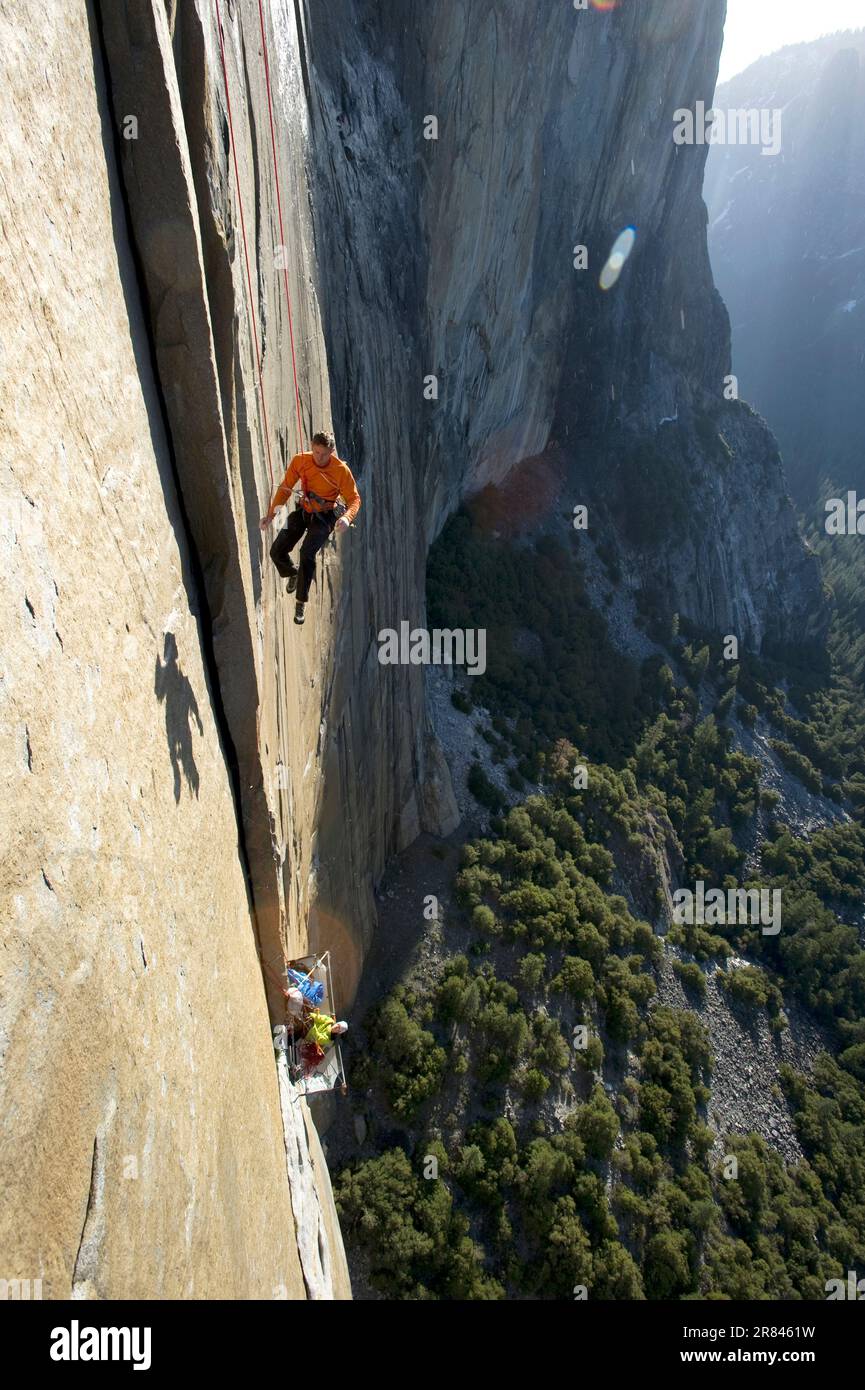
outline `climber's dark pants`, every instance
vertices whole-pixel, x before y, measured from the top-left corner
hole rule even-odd
[[[299,506],[289,517],[284,527],[272,545],[270,555],[280,575],[285,579],[298,572],[296,595],[297,602],[306,602],[315,570],[316,555],[326,543],[333,531],[336,521],[335,511],[307,513]],[[290,553],[302,536],[304,536],[299,555],[299,568],[295,567],[290,557]]]

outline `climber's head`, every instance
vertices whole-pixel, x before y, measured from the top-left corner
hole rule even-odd
[[[343,1021],[339,1021],[334,1024],[331,1029],[331,1035],[341,1035],[347,1032],[348,1028],[347,1022]]]
[[[317,467],[324,468],[335,450],[335,440],[333,435],[328,432],[318,432],[312,438],[312,451]]]

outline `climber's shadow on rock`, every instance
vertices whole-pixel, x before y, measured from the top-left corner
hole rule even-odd
[[[155,671],[155,692],[159,701],[165,701],[166,732],[174,773],[174,798],[179,803],[181,792],[181,770],[188,785],[197,797],[199,789],[199,776],[193,754],[190,715],[194,717],[201,735],[204,731],[196,699],[191,684],[179,666],[176,638],[172,632],[166,632],[164,639],[164,663],[157,655]]]

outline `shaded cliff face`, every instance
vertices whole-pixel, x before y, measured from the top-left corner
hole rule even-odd
[[[712,98],[725,5],[677,0],[623,6],[611,15],[563,6],[362,4],[345,1],[310,12],[319,176],[316,209],[328,286],[325,314],[337,390],[377,478],[402,472],[409,440],[425,536],[431,539],[462,496],[500,479],[555,438],[571,468],[565,510],[582,501],[597,504],[591,534],[620,549],[630,582],[655,589],[663,603],[707,627],[729,629],[754,648],[783,637],[791,620],[816,638],[825,624],[817,567],[800,546],[773,439],[747,408],[723,399],[730,363],[728,318],[710,277],[701,186],[706,148],[674,145],[674,111]],[[670,514],[658,518],[654,548],[632,546],[627,515],[637,507],[622,458],[646,443],[672,459]],[[637,246],[617,286],[605,295],[598,275],[620,231],[636,227]],[[722,430],[734,456],[724,471],[717,463]],[[589,270],[574,270],[574,247],[588,248]],[[425,374],[438,377],[438,400],[424,399]],[[430,114],[438,119],[438,140],[422,138]],[[658,431],[664,417],[675,417],[674,439]],[[419,246],[425,262],[422,285],[415,282]],[[640,468],[650,491],[652,464]]]
[[[841,488],[861,486],[864,479],[861,442],[865,428],[863,361],[865,342],[865,32],[832,35],[813,43],[793,46],[760,60],[717,91],[714,104],[724,109],[763,107],[783,110],[780,155],[763,158],[759,148],[713,145],[707,163],[705,194],[709,213],[709,243],[714,271],[732,318],[734,363],[743,392],[766,417],[779,437],[791,486],[802,502],[810,502],[822,478],[830,477]]]

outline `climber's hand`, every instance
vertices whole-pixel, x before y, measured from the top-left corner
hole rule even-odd
[[[345,516],[341,516],[336,523],[336,529],[345,531],[349,529],[351,524]]]
[[[269,512],[266,516],[261,519],[260,524],[260,529],[264,532],[273,520],[273,513]]]

